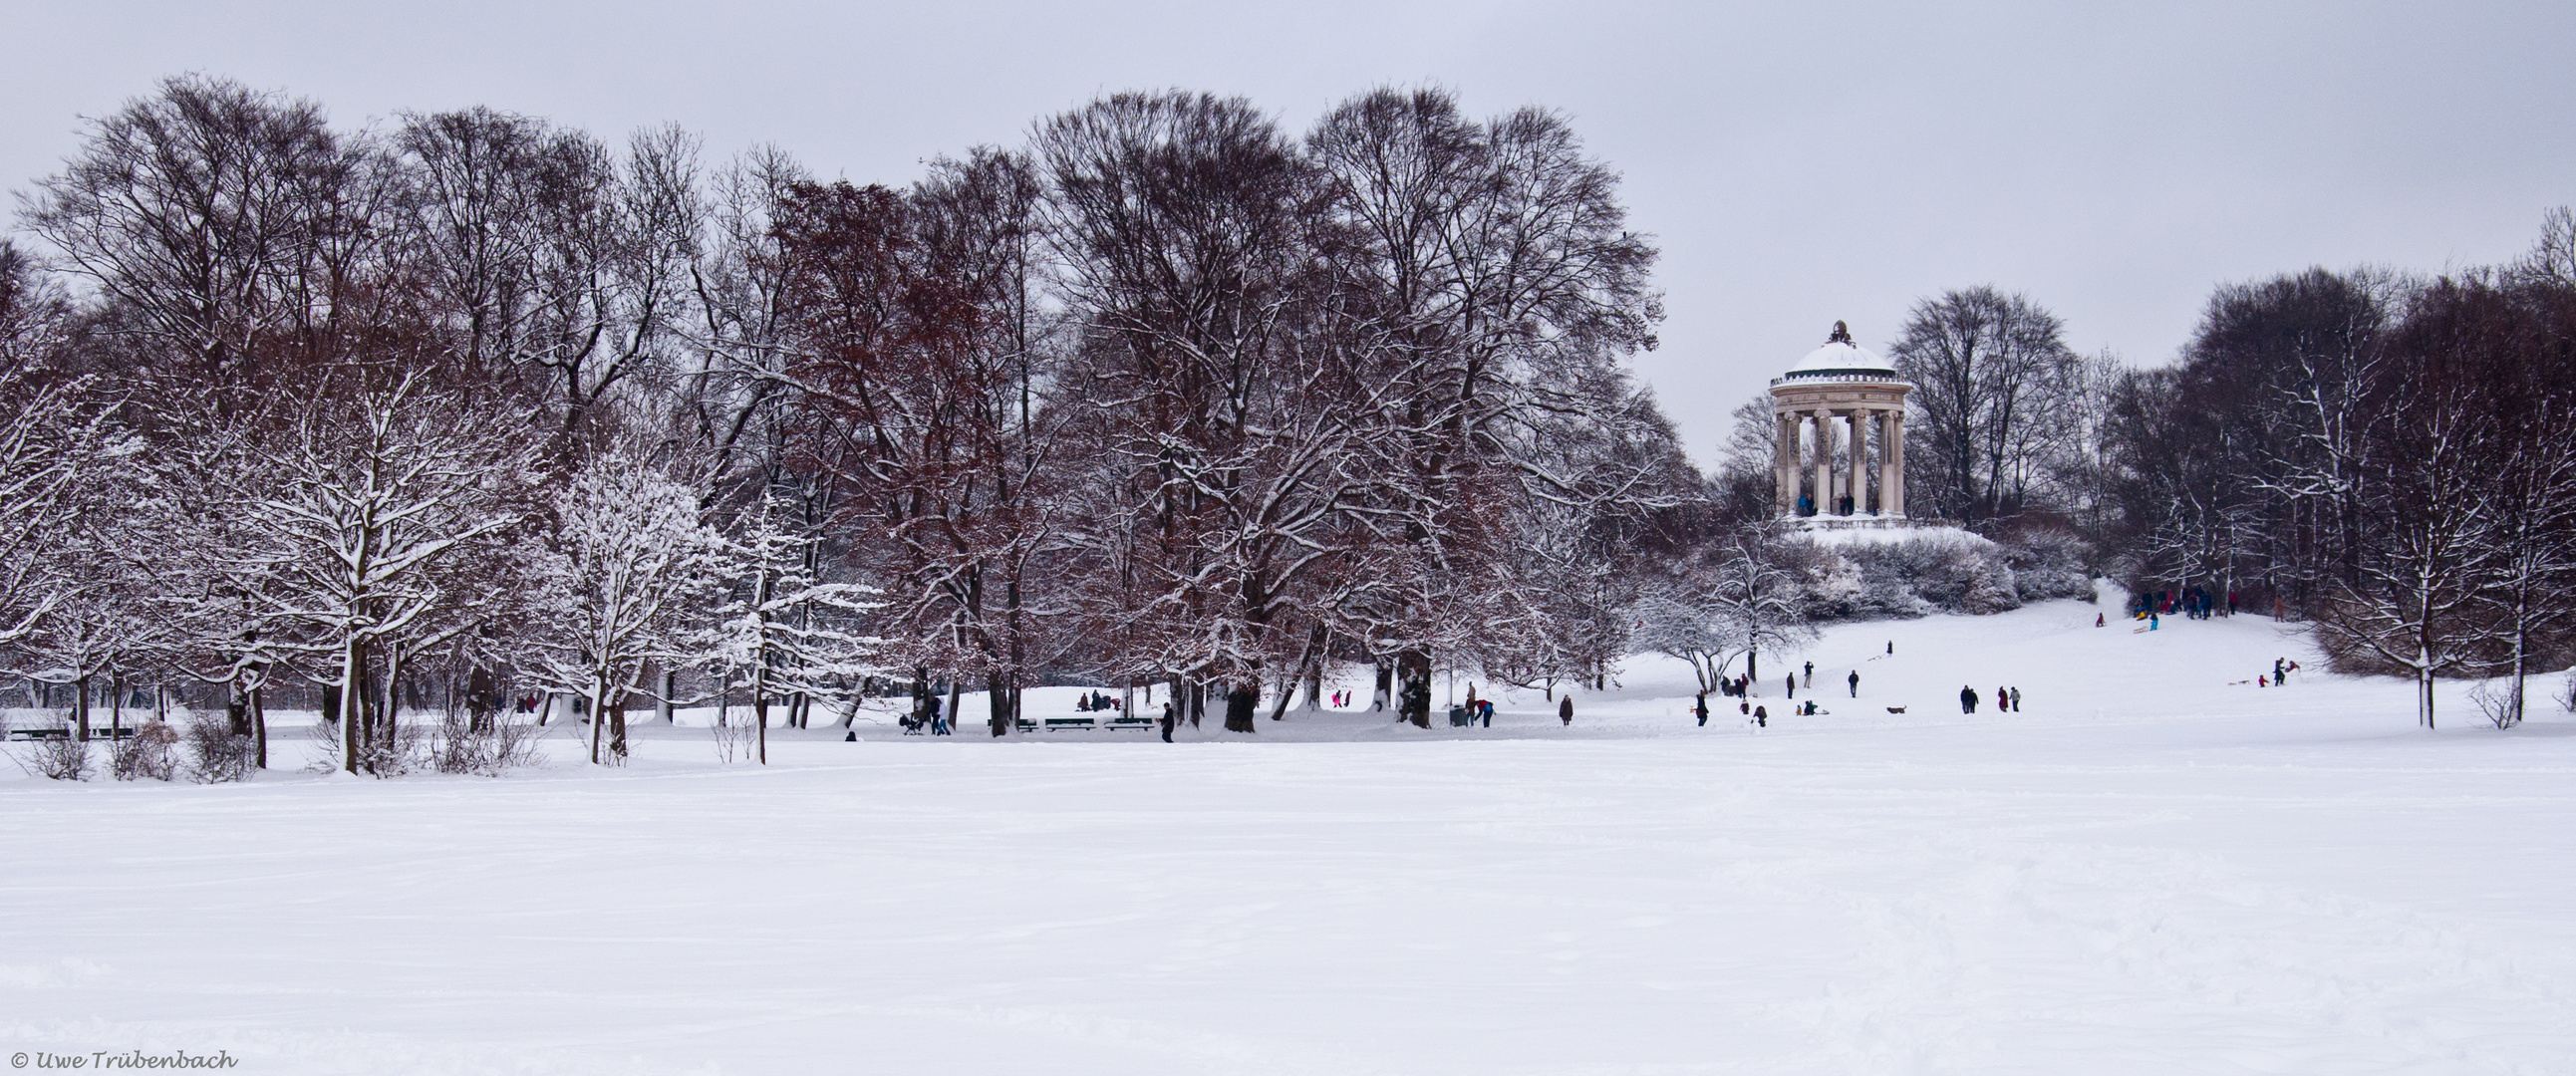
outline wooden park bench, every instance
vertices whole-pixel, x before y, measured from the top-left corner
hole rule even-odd
[[[38,727],[12,728],[8,730],[8,738],[12,740],[26,740],[69,739],[74,731],[70,727],[50,726]],[[132,738],[140,732],[139,726],[126,725],[113,728],[103,725],[96,725],[90,729],[90,738],[94,740],[106,740]]]
[[[1076,717],[1052,718],[1042,719],[1047,732],[1065,728],[1092,729],[1098,727],[1092,717]]]
[[[1108,727],[1112,729],[1150,729],[1156,726],[1156,720],[1145,716],[1120,714],[1109,719]]]

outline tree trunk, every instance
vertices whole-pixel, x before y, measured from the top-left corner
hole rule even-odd
[[[1304,668],[1306,696],[1304,702],[1304,710],[1319,712],[1322,708],[1324,667],[1329,659],[1329,631],[1323,624],[1317,624],[1312,630],[1309,642],[1309,654]]]
[[[1251,686],[1238,686],[1228,689],[1225,728],[1229,732],[1250,733],[1257,732],[1256,714],[1260,692],[1257,679]]]
[[[674,705],[672,700],[676,693],[676,671],[666,666],[660,672],[658,679],[659,689],[655,703],[656,719],[661,725],[675,725]]]
[[[361,679],[360,666],[363,659],[362,644],[355,637],[344,641],[336,711],[339,721],[344,770],[353,775],[358,772],[359,741],[358,728],[361,718],[357,704],[361,692],[356,688]]]
[[[1384,712],[1391,704],[1391,685],[1393,669],[1385,660],[1376,660],[1374,664],[1374,670],[1371,712]]]
[[[988,673],[987,680],[990,708],[989,731],[993,737],[1002,737],[1009,731],[1016,713],[1016,692],[1010,691],[1004,674],[997,672]]]
[[[227,681],[226,714],[228,731],[234,735],[245,735],[250,732],[246,693],[238,677]],[[340,710],[338,688],[326,685],[323,689],[322,713],[335,721]]]
[[[602,735],[604,723],[600,718],[599,700],[604,698],[606,691],[604,671],[595,673],[591,690],[590,721],[590,742],[589,747],[590,761],[594,766],[602,763]]]
[[[1397,656],[1396,671],[1399,682],[1399,715],[1421,728],[1430,728],[1432,667],[1429,653],[1420,649],[1407,649]]]
[[[1274,721],[1280,721],[1297,690],[1293,678],[1283,677],[1270,717]],[[1309,698],[1311,704],[1312,698],[1310,693]]]
[[[470,730],[477,733],[492,732],[498,708],[493,698],[497,693],[494,676],[488,667],[478,664],[470,670],[465,688],[466,702]]]
[[[75,720],[75,736],[78,741],[85,742],[91,740],[89,676],[82,676],[74,682],[76,694],[73,708]]]
[[[256,768],[268,769],[268,737],[264,715],[263,688],[255,687],[249,691],[249,707],[252,720]]]
[[[380,751],[399,750],[399,740],[397,733],[398,710],[402,681],[400,676],[401,658],[399,647],[389,647],[386,653],[384,678],[382,686],[382,701],[378,722]]]

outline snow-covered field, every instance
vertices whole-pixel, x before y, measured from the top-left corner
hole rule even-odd
[[[1810,652],[1829,713],[1750,729],[1730,709],[1695,727],[1682,666],[1638,658],[1618,692],[1580,694],[1570,730],[1534,692],[1510,698],[1493,729],[1415,731],[1367,714],[1291,714],[1252,737],[1097,732],[905,738],[886,726],[773,733],[771,767],[719,766],[706,729],[645,729],[635,766],[590,772],[561,739],[553,766],[506,779],[361,780],[279,772],[242,786],[51,784],[0,770],[0,1052],[228,1051],[243,1073],[2475,1073],[2576,1072],[2576,723],[2552,706],[2522,729],[2493,731],[2454,693],[2438,734],[2417,730],[2406,684],[2309,675],[2283,689],[2231,684],[2312,652],[2262,618],[2093,628],[2094,606],[2055,602],[2006,615],[1838,627]],[[1961,684],[2022,687],[2024,713],[1960,715]],[[1777,662],[1765,661],[1764,704],[1783,710]],[[1070,712],[1070,691],[1043,695],[1040,712]]]

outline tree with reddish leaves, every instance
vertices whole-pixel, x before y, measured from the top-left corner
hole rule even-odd
[[[1034,413],[1028,221],[1034,190],[1024,164],[1007,154],[980,153],[966,162],[942,162],[935,178],[910,193],[844,184],[793,186],[775,213],[796,354],[786,374],[803,400],[802,463],[827,479],[839,503],[832,520],[852,565],[888,590],[880,619],[898,662],[916,669],[916,706],[925,703],[934,673],[982,678],[991,700],[990,728],[996,736],[1009,730],[1033,662],[1032,643],[1040,628],[1030,604],[1030,567],[1049,526],[1041,488],[1046,462]]]
[[[1251,733],[1264,681],[1299,654],[1312,661],[1318,590],[1353,546],[1348,511],[1357,505],[1368,454],[1352,353],[1333,340],[1315,259],[1317,176],[1271,120],[1241,99],[1173,93],[1116,95],[1041,124],[1034,141],[1047,184],[1050,239],[1063,267],[1062,290],[1082,319],[1082,342],[1062,386],[1086,413],[1101,500],[1092,544],[1122,557],[1093,606],[1113,610],[1127,648],[1123,674],[1172,676],[1178,686],[1210,685],[1224,694],[1227,729]]]

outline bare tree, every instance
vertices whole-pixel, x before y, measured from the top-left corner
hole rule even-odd
[[[91,124],[81,149],[59,174],[40,180],[20,208],[25,227],[55,248],[67,270],[94,286],[112,314],[102,325],[149,355],[166,391],[186,392],[224,415],[243,407],[276,375],[278,362],[338,333],[338,320],[366,306],[348,291],[364,246],[381,233],[367,224],[381,214],[391,193],[380,156],[366,140],[339,137],[330,130],[318,105],[218,79],[186,75],[164,81],[157,92]]]
[[[1981,285],[1917,302],[1891,351],[1897,372],[1917,386],[1909,398],[1914,412],[1908,461],[1922,461],[1906,485],[1929,501],[1930,513],[1973,527],[1988,519],[2017,513],[2033,481],[2047,469],[2051,454],[2063,441],[2059,403],[2072,387],[2079,361],[2063,341],[2059,319],[2024,296]]]

